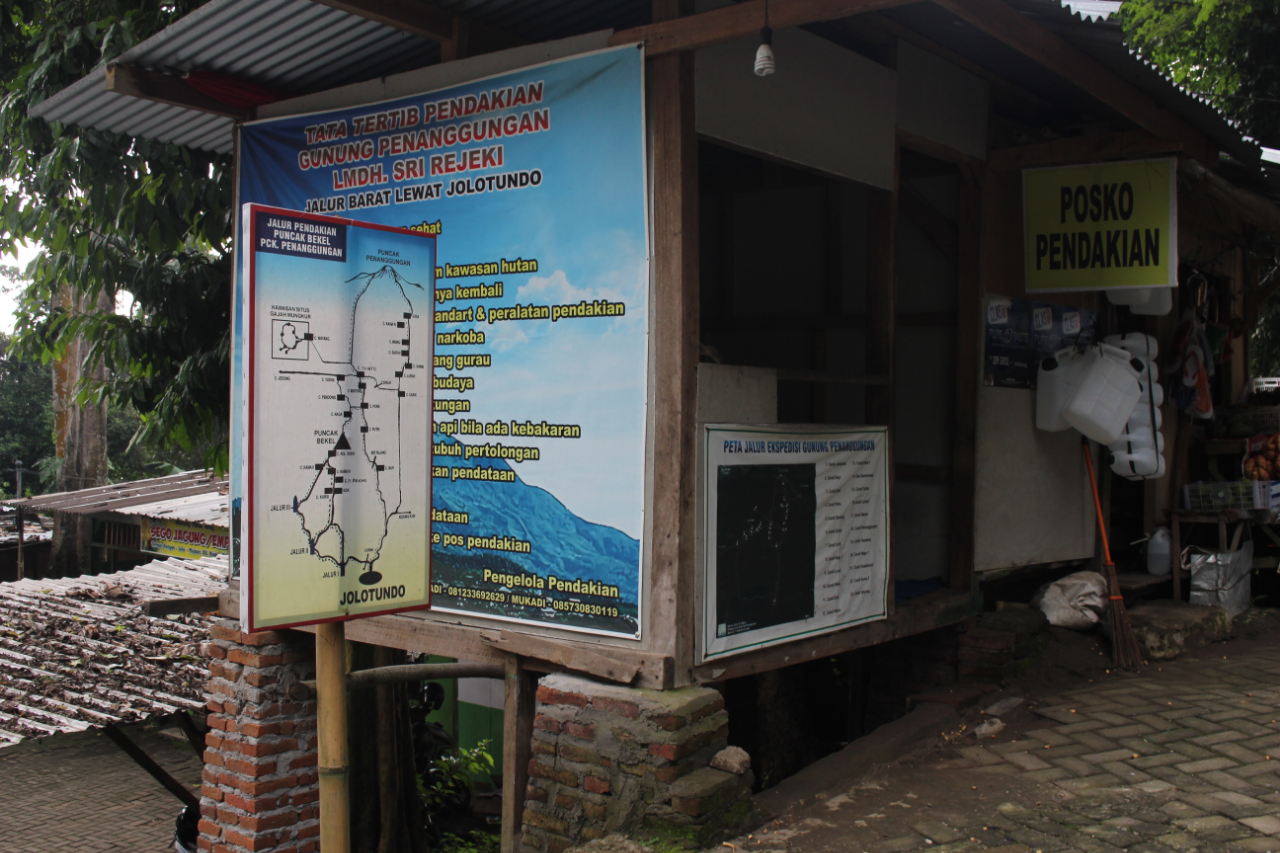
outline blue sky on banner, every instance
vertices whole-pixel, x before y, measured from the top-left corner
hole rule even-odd
[[[581,425],[583,437],[571,440],[454,436],[464,443],[491,441],[540,447],[541,459],[511,464],[523,482],[548,490],[579,518],[613,527],[638,540],[642,527],[643,445],[648,278],[644,194],[642,55],[633,47],[595,53],[517,71],[452,88],[372,105],[245,125],[241,137],[241,200],[303,211],[310,200],[347,194],[358,190],[334,191],[335,168],[300,169],[298,152],[327,143],[308,142],[305,128],[344,119],[353,131],[353,119],[412,105],[427,113],[426,103],[542,81],[542,102],[425,126],[457,123],[532,110],[548,110],[549,129],[494,140],[364,160],[361,165],[380,165],[390,180],[395,161],[502,145],[502,166],[483,171],[372,185],[371,189],[393,190],[412,184],[442,184],[439,198],[330,212],[338,216],[405,228],[440,221],[439,263],[453,266],[536,258],[537,273],[439,279],[437,288],[505,282],[502,299],[438,302],[437,309],[523,305],[575,305],[601,300],[626,304],[624,316],[533,321],[440,323],[436,332],[476,328],[487,335],[484,347],[452,350],[490,352],[494,367],[469,373],[476,381],[467,418],[487,423],[499,419]],[[536,170],[541,180],[522,188],[450,195],[456,181]],[[375,139],[403,131],[395,130],[364,136],[353,133],[339,142]],[[437,391],[437,399],[457,399],[457,392]]]

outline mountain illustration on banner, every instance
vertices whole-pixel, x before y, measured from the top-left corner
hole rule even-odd
[[[468,514],[467,524],[455,524],[437,520],[432,525],[434,534],[464,537],[507,537],[532,544],[529,553],[433,545],[433,606],[450,608],[456,599],[447,588],[493,588],[493,582],[484,583],[484,572],[535,575],[544,580],[593,582],[616,589],[617,595],[594,595],[587,591],[571,593],[544,588],[507,586],[514,592],[534,598],[573,599],[617,608],[617,618],[603,618],[597,613],[588,621],[561,610],[553,620],[566,625],[611,623],[608,629],[629,634],[638,632],[636,567],[639,563],[639,541],[612,527],[587,521],[574,514],[548,491],[525,483],[516,472],[515,480],[495,488],[493,483],[438,477],[433,483],[433,509]],[[435,467],[478,467],[482,461],[486,467],[515,472],[507,462],[499,459],[469,460],[436,452]],[[522,618],[543,622],[544,608],[528,608]],[[461,444],[451,437],[435,436],[436,444]],[[547,599],[544,615],[551,621],[551,603]],[[468,609],[477,609],[477,601],[467,600]]]

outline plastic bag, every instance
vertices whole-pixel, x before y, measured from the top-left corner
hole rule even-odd
[[[1104,577],[1096,572],[1083,571],[1074,573],[1042,588],[1032,599],[1031,604],[1043,612],[1051,625],[1084,631],[1092,629],[1099,621],[1107,603],[1107,583]]]
[[[1232,618],[1251,607],[1251,575],[1253,559],[1253,541],[1245,541],[1236,551],[1192,553],[1186,559],[1192,574],[1191,581],[1190,604],[1222,606]]]

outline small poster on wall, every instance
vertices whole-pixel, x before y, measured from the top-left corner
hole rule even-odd
[[[1039,363],[1045,358],[1068,346],[1083,350],[1093,342],[1095,334],[1095,312],[1078,308],[1028,300],[993,297],[987,302],[985,323],[984,385],[1035,390]]]
[[[793,426],[707,425],[706,432],[704,572],[702,660],[707,660],[824,633],[886,617],[889,544],[887,427],[839,427],[799,430]]]

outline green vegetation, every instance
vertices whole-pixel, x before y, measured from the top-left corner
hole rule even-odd
[[[12,469],[19,459],[27,469],[45,468],[54,455],[54,418],[51,368],[37,361],[14,358],[9,337],[0,332],[0,469]],[[0,476],[0,494],[12,497],[15,493],[16,479],[11,471],[4,471]],[[41,493],[42,477],[24,474],[23,491],[28,494]]]
[[[48,363],[79,336],[90,342],[89,363],[106,365],[107,380],[79,389],[84,402],[106,399],[119,410],[133,409],[142,417],[136,440],[152,447],[178,447],[188,453],[203,449],[207,460],[225,469],[229,388],[229,320],[232,228],[230,156],[29,118],[28,109],[202,4],[197,0],[0,0],[0,80],[4,80],[0,114],[0,252],[12,253],[17,242],[39,243],[47,250],[30,268],[14,342],[17,353]],[[121,289],[134,296],[135,308],[127,317],[96,306],[104,292],[108,306]]]
[[[1174,80],[1193,93],[1204,96],[1248,134],[1266,146],[1280,149],[1280,0],[1125,0],[1119,14],[1127,42]]]

